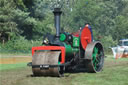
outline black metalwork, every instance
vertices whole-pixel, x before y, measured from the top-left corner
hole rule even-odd
[[[61,14],[62,12],[60,8],[54,8],[54,12],[53,10],[55,22],[56,33],[56,37],[59,37],[60,35],[60,20]]]

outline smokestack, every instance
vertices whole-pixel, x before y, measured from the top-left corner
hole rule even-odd
[[[53,10],[55,22],[56,33],[56,37],[59,38],[60,34],[60,20],[61,14],[62,12],[60,8],[54,8],[54,12]]]

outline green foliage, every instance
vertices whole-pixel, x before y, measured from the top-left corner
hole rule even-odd
[[[14,50],[30,50],[32,46],[31,45],[27,39],[26,41],[24,37],[19,37],[19,39],[16,39],[14,42],[14,48],[13,46]]]
[[[14,19],[13,15],[13,11],[14,11],[16,7],[15,8],[15,3],[11,0],[9,3],[8,0],[1,0],[0,3],[0,40],[10,40],[10,38],[16,35],[17,32],[18,34],[17,24],[12,20]]]
[[[124,38],[122,39],[128,38],[128,17],[127,17],[120,15],[116,17],[115,20],[115,25],[113,29],[113,38],[118,40]]]
[[[93,0],[95,1],[89,0],[63,0],[59,3],[63,4],[61,22],[61,28],[62,32],[64,30],[68,32],[73,32],[77,31],[81,27],[83,27],[86,23],[90,24],[93,30],[94,38],[96,40],[101,40],[103,43],[106,49],[111,46],[115,44],[119,39],[126,38],[128,37],[128,1],[126,0]],[[12,1],[4,0],[0,0],[0,38],[1,46],[6,48],[9,49],[13,49],[17,50],[18,49],[29,50],[32,45],[31,41],[33,40],[35,41],[39,40],[38,41],[42,40],[43,34],[49,32],[55,35],[54,18],[53,14],[51,10],[53,6],[53,1],[51,0],[10,0]],[[22,44],[24,44],[23,48]],[[16,44],[16,46],[13,45]],[[26,48],[24,47],[27,46]]]
[[[117,41],[114,41],[111,35],[107,36],[104,36],[101,40],[102,43],[104,47],[105,51],[109,50],[111,46],[112,47],[117,45]]]
[[[42,41],[31,41],[33,40],[30,41],[26,39],[24,39],[26,38],[21,36],[16,39],[9,41],[5,44],[3,46],[1,43],[1,48],[2,50],[1,49],[1,53],[3,49],[3,51],[9,51],[12,52],[10,51],[15,52],[23,52],[28,53],[26,52],[31,52],[31,48],[34,46],[38,46],[42,45]]]

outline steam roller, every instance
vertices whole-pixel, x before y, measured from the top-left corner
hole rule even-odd
[[[85,73],[86,72],[96,73],[102,71],[102,70],[104,63],[104,52],[102,44],[98,41],[94,41],[93,38],[92,30],[89,24],[84,25],[82,28],[77,31],[78,32],[72,33],[64,32],[60,31],[60,17],[62,12],[60,8],[54,8],[54,12],[53,10],[55,21],[56,35],[51,35],[53,34],[48,33],[43,36],[43,44],[42,46],[32,47],[32,63],[31,63],[33,75],[36,76],[48,76],[59,77],[64,76],[64,73],[67,72],[74,72],[78,70],[83,69]]]

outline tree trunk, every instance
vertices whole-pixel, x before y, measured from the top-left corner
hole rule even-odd
[[[3,46],[5,44],[5,40],[3,38],[2,42]]]
[[[8,34],[8,41],[10,41],[10,36]]]

